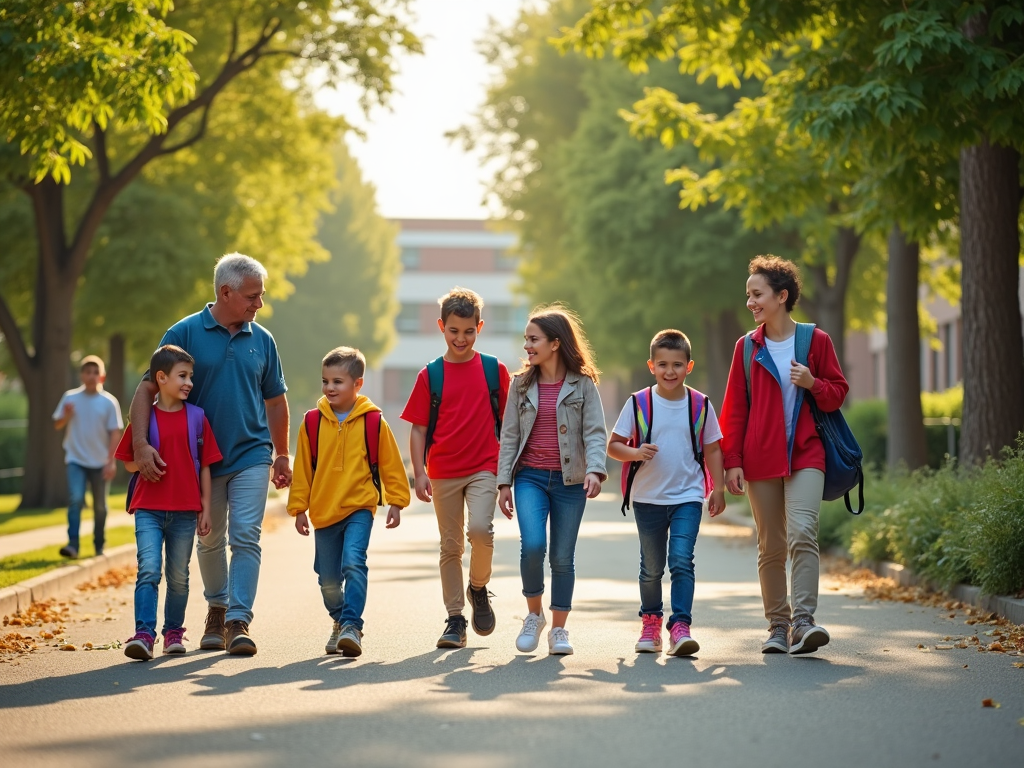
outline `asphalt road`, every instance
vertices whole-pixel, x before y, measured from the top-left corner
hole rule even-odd
[[[381,516],[372,537],[364,656],[352,661],[322,653],[330,627],[312,570],[313,540],[300,537],[279,510],[269,514],[261,581],[252,631],[260,652],[250,659],[199,651],[146,663],[130,662],[119,651],[65,652],[50,647],[0,666],[0,766],[328,766],[609,766],[664,765],[729,767],[1024,765],[1024,672],[1006,655],[969,650],[923,651],[949,635],[990,628],[964,626],[964,616],[914,605],[869,602],[826,581],[817,619],[831,630],[834,642],[814,657],[762,656],[758,648],[764,633],[753,546],[742,528],[705,522],[698,543],[694,632],[703,650],[688,660],[633,653],[638,632],[637,530],[610,499],[589,506],[578,549],[575,607],[568,628],[577,653],[567,657],[517,654],[513,645],[525,607],[518,575],[517,525],[498,517],[493,592],[499,628],[487,639],[470,635],[470,648],[442,651],[433,647],[444,620],[437,569],[437,532],[432,513],[423,504],[412,507],[397,530],[385,530]],[[77,596],[67,634],[76,645],[123,640],[133,633],[131,585]],[[205,612],[195,563],[188,618],[191,640],[198,642]],[[1002,706],[982,708],[989,697]]]

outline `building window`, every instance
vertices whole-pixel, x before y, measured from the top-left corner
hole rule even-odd
[[[414,271],[420,269],[421,257],[419,248],[410,248],[406,247],[401,249],[401,262],[405,270]]]
[[[413,333],[420,331],[420,313],[418,304],[409,304],[403,303],[397,316],[396,321],[396,329],[398,332]]]

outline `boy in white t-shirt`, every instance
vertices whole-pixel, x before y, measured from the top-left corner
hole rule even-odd
[[[631,396],[624,406],[609,438],[608,455],[625,464],[631,481],[626,487],[623,511],[632,498],[640,542],[640,585],[642,629],[636,652],[660,652],[662,648],[662,579],[667,561],[671,576],[670,655],[684,656],[696,653],[700,646],[689,633],[695,582],[693,555],[705,498],[712,518],[724,511],[724,464],[720,443],[722,435],[713,407],[705,396],[685,385],[685,378],[693,369],[690,340],[681,331],[669,329],[658,332],[651,342],[648,366],[657,381],[655,386]]]

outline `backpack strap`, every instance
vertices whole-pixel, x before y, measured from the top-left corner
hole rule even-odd
[[[304,428],[309,443],[311,460],[312,474],[310,480],[312,485],[312,477],[315,473],[317,465],[318,453],[319,430],[321,415],[318,409],[314,409],[306,412],[304,418]]]
[[[713,480],[707,467],[703,448],[709,405],[708,397],[702,393],[687,386],[690,409],[690,424],[691,444],[696,461],[701,469],[704,481],[705,499],[709,496],[714,487]]]
[[[743,362],[746,386],[746,393],[748,409],[751,401],[751,368],[754,351],[753,332],[749,332],[744,336],[743,355]]]
[[[367,412],[364,416],[364,437],[372,482],[378,493],[378,506],[383,506],[382,488],[379,470],[379,447],[382,416],[380,410]]]
[[[816,326],[812,323],[797,323],[794,344],[794,355],[797,362],[802,365],[808,366],[810,349],[814,331]]]
[[[430,398],[428,422],[424,450],[424,465],[426,464],[428,452],[431,446],[438,419],[443,389],[444,377],[444,363],[443,356],[439,356],[426,365]]]
[[[650,442],[653,425],[653,407],[652,388],[648,387],[631,395],[632,410],[634,417],[634,430],[633,435],[627,444],[634,448]],[[631,488],[636,474],[643,465],[642,460],[623,465],[623,477],[622,484],[623,502],[620,510],[624,516],[630,505]]]
[[[203,443],[204,427],[204,411],[199,407],[189,403],[185,403],[190,454],[198,477],[201,472],[201,455]]]
[[[495,424],[495,436],[499,443],[501,438],[502,418],[500,407],[500,396],[501,392],[499,362],[496,356],[480,353],[482,363],[489,394],[489,399]]]

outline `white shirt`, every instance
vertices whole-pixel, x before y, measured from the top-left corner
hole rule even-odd
[[[67,424],[63,443],[66,464],[74,463],[86,468],[94,469],[104,467],[108,460],[111,431],[123,429],[123,422],[117,398],[100,388],[95,394],[86,393],[84,385],[66,392],[61,398],[53,415],[55,421],[63,418],[64,404],[70,402],[74,407],[74,412]]]
[[[795,333],[784,341],[776,342],[765,337],[766,348],[771,356],[780,377],[787,439],[792,435],[793,412],[796,400],[797,387],[790,379],[791,364],[795,357]]]
[[[641,467],[635,476],[631,496],[633,502],[665,505],[704,501],[704,477],[693,453],[690,432],[690,399],[668,400],[658,395],[656,387],[652,392],[653,429],[649,441],[658,447],[658,453]],[[635,426],[632,397],[624,406],[613,429],[613,433],[627,438],[632,437]],[[722,440],[722,434],[714,409],[708,401],[704,435],[704,446]]]

